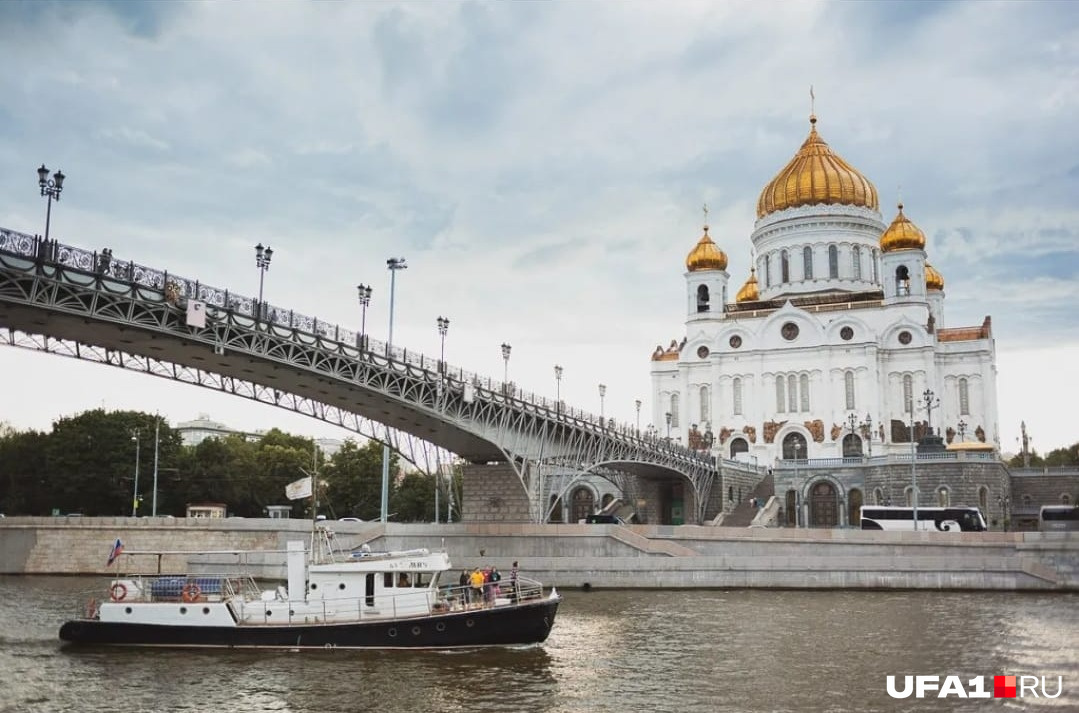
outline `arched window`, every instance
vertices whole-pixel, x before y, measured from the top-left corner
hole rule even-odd
[[[965,378],[959,378],[958,383],[960,414],[963,415],[970,415],[969,402],[969,391],[968,380]]]
[[[909,485],[904,489],[906,500],[906,507],[914,507],[914,491]]]
[[[590,489],[586,487],[577,487],[571,495],[571,510],[570,523],[582,521],[594,512],[594,508],[595,502],[594,495]]]
[[[771,272],[770,255],[765,255],[763,259],[765,278],[766,287],[771,287],[772,285]]]
[[[828,247],[829,273],[829,277],[836,280],[839,276],[838,249],[834,244]]]
[[[807,458],[806,439],[799,433],[793,432],[785,436],[782,443],[783,460],[799,460]]]
[[[702,386],[700,389],[700,420],[703,425],[710,421],[710,391],[708,386]]]
[[[807,246],[803,248],[803,261],[804,279],[809,280],[813,279],[813,256],[811,247]]]
[[[742,414],[742,379],[737,377],[732,380],[732,386],[733,414],[738,415]]]
[[[885,505],[885,497],[882,488],[877,487],[874,491],[874,504],[878,506]]]
[[[789,256],[787,251],[783,250],[780,254],[781,268],[781,274],[782,282],[785,284],[790,282]]]
[[[747,453],[749,449],[748,446],[748,442],[743,438],[739,437],[734,439],[730,442],[730,455],[733,460],[739,453]]]
[[[912,376],[908,374],[903,376],[903,387],[904,413],[913,413],[913,389]]]
[[[1071,498],[1068,492],[1060,495],[1060,503],[1063,505],[1071,505]]]
[[[910,294],[910,282],[909,271],[906,266],[901,265],[896,268],[896,292],[897,296],[906,296]]]
[[[784,376],[780,375],[776,377],[776,409],[777,413],[785,413],[785,381]]]
[[[855,385],[854,372],[849,370],[844,373],[845,398],[846,410],[851,411],[856,409],[855,392]]]
[[[798,406],[797,377],[793,374],[788,376],[788,408],[791,413],[798,412]]]
[[[697,312],[705,312],[709,311],[710,299],[708,286],[704,285],[700,285],[697,289]]]
[[[678,393],[672,393],[670,399],[670,407],[671,421],[670,425],[673,427],[678,427],[680,422],[679,415],[679,403],[680,401]]]
[[[872,259],[872,274],[874,284],[879,284],[878,259],[878,252],[875,248],[872,252],[871,261]]]
[[[800,397],[801,412],[808,412],[810,408],[809,379],[808,375],[804,374],[800,376],[800,388],[801,392]]]
[[[849,433],[843,438],[842,445],[843,458],[859,458],[863,455],[862,440],[857,434]]]
[[[948,507],[950,503],[950,494],[948,489],[946,486],[942,486],[937,489],[938,507]]]
[[[853,279],[858,280],[862,279],[861,251],[860,246],[854,246],[852,250],[852,265]]]
[[[985,486],[981,486],[978,490],[978,499],[979,507],[984,515],[988,511],[988,505],[989,497],[988,488]]]

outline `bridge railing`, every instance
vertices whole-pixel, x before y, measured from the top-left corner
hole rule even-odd
[[[263,323],[295,332],[333,341],[363,353],[380,355],[392,363],[424,370],[435,380],[445,378],[460,385],[469,384],[484,398],[502,400],[508,405],[543,410],[543,416],[601,436],[617,438],[636,446],[660,452],[687,462],[716,462],[707,452],[694,450],[632,426],[579,409],[566,406],[564,402],[522,390],[513,382],[504,383],[407,349],[390,345],[349,328],[250,297],[163,270],[116,258],[111,249],[89,250],[0,227],[0,253],[27,259],[34,264],[57,264],[102,281],[101,287],[108,290],[110,281],[116,281],[116,289],[148,288],[137,292],[140,299],[166,301],[179,307],[188,300],[196,300],[216,309],[251,318],[252,324]]]

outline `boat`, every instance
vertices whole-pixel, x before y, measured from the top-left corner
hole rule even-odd
[[[458,584],[447,552],[422,549],[373,553],[366,544],[348,551],[335,551],[333,533],[321,527],[307,549],[304,541],[288,541],[286,551],[276,550],[277,561],[284,559],[288,582],[267,588],[251,575],[252,566],[272,560],[276,552],[176,552],[125,551],[116,560],[133,574],[118,574],[108,582],[105,596],[87,601],[79,617],[62,623],[58,636],[67,645],[281,649],[455,648],[539,644],[548,638],[562,598],[553,587],[548,591],[537,581],[523,577],[491,584],[479,590]],[[226,573],[164,573],[163,562],[219,561],[235,556],[235,563]],[[154,568],[154,574],[139,573]]]

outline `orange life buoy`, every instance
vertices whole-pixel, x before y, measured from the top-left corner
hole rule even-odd
[[[184,602],[190,603],[195,602],[198,600],[201,594],[201,590],[198,584],[194,582],[188,582],[182,589],[181,596]]]
[[[115,582],[110,588],[110,598],[114,601],[118,602],[124,600],[128,592],[126,585],[121,582]]]

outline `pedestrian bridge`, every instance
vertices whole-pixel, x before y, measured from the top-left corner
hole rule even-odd
[[[751,478],[756,473],[746,465],[724,461],[582,411],[403,348],[385,344],[347,328],[160,269],[114,258],[110,251],[92,251],[0,228],[0,340],[4,344],[101,363],[226,392],[315,417],[384,443],[426,472],[433,473],[453,456],[475,463],[506,461],[512,465],[528,497],[533,521],[546,521],[551,496],[563,497],[574,480],[548,478],[554,472],[595,473],[611,479],[631,498],[640,479],[683,480],[687,519],[700,523],[713,518],[723,506],[721,481],[726,470]]]

